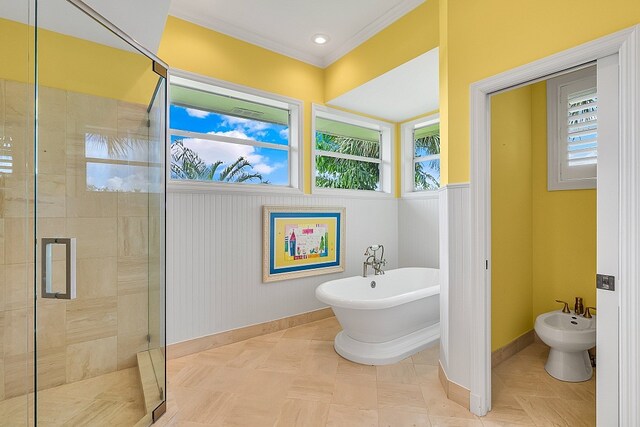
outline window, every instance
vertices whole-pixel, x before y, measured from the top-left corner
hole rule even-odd
[[[596,188],[597,168],[597,83],[595,66],[550,79],[547,83],[548,125],[548,190],[554,190]]]
[[[202,186],[231,186],[237,189],[243,186],[280,187],[299,188],[298,150],[300,106],[298,102],[267,94],[218,82],[214,85],[208,82],[176,76],[170,76],[170,176],[172,183],[187,182]]]
[[[416,120],[403,124],[401,130],[403,145],[403,191],[404,195],[427,190],[437,190],[440,186],[440,129],[439,116],[438,114]]]
[[[86,178],[87,190],[99,192],[145,192],[158,193],[162,191],[161,184],[162,180],[161,163],[161,147],[156,144],[146,135],[128,132],[121,135],[114,135],[114,130],[87,126],[87,131],[84,138],[86,166]]]
[[[13,146],[13,142],[11,137],[0,136],[0,174],[11,174],[13,171],[13,152],[12,154]]]
[[[314,148],[314,189],[324,190],[328,189],[377,191],[383,193],[391,193],[392,184],[391,161],[391,133],[392,128],[390,124],[319,106],[314,106],[314,122],[313,126]]]

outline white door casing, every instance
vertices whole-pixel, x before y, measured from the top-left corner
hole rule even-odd
[[[470,197],[471,229],[471,280],[466,292],[472,303],[471,311],[470,394],[470,410],[477,415],[484,415],[491,409],[491,389],[490,342],[491,338],[490,225],[490,110],[489,97],[492,93],[548,76],[552,74],[612,55],[619,54],[619,153],[617,157],[619,188],[619,196],[615,202],[619,212],[619,225],[612,233],[618,237],[619,263],[619,279],[617,283],[620,295],[619,328],[619,367],[616,381],[605,381],[598,391],[608,398],[597,399],[597,413],[608,414],[604,402],[613,395],[618,396],[618,419],[621,426],[634,426],[640,424],[640,366],[640,338],[637,332],[640,327],[640,315],[637,309],[640,304],[640,267],[637,262],[640,252],[640,149],[637,143],[640,133],[640,26],[635,26],[472,84],[470,88],[470,128],[471,168]],[[600,313],[611,310],[607,303]]]
[[[597,273],[615,276],[615,282],[619,281],[618,267],[619,261],[619,175],[619,92],[619,56],[616,54],[597,60],[598,117],[597,207]],[[618,397],[619,329],[618,323],[619,297],[619,289],[614,286],[614,291],[597,289],[597,315],[596,319],[597,343],[596,395],[597,407],[597,425],[603,427],[618,426]]]

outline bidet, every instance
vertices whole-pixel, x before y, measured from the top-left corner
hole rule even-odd
[[[587,318],[573,313],[566,313],[559,310],[540,314],[536,320],[534,329],[542,341],[550,347],[549,355],[544,369],[553,377],[563,381],[574,382],[588,381],[591,377],[593,372],[588,352],[587,350],[595,346],[596,340],[596,317]]]

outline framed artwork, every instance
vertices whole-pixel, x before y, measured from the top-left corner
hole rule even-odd
[[[308,276],[340,272],[344,271],[345,241],[345,207],[331,208],[301,207],[263,206],[263,282],[270,282]]]

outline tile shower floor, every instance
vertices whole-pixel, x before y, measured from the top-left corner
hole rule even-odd
[[[89,379],[47,389],[38,393],[38,426],[134,426],[145,414],[144,405],[137,368],[129,368]],[[24,426],[28,415],[33,413],[33,407],[34,397],[32,393],[27,396],[21,396],[0,401],[0,426]],[[33,425],[33,420],[31,416],[29,425]],[[30,404],[27,412],[27,399]]]

